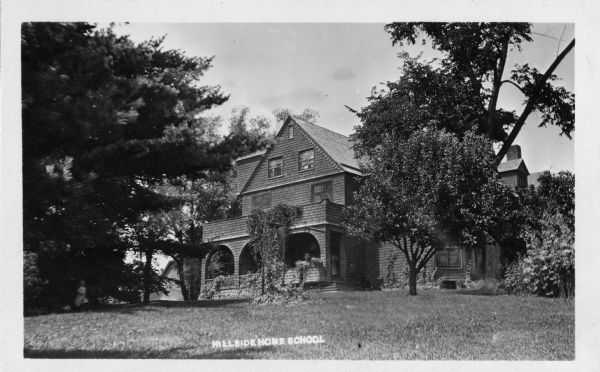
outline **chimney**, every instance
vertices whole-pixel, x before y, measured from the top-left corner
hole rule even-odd
[[[521,158],[521,149],[519,145],[512,145],[507,152],[507,161],[516,160]]]

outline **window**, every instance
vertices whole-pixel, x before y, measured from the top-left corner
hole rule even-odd
[[[331,180],[330,182],[326,182],[312,185],[312,189],[311,198],[312,203],[318,203],[324,199],[328,199],[329,201],[333,201],[332,184]]]
[[[311,150],[307,150],[299,152],[299,171],[314,169],[314,149],[309,149]]]
[[[260,209],[262,210],[267,209],[271,207],[271,194],[269,193],[262,193],[264,194],[260,194],[252,196],[252,209]]]
[[[447,249],[443,249],[436,253],[436,260],[435,262],[437,267],[459,268],[462,267],[461,256],[461,250],[458,248],[449,248]]]
[[[272,178],[282,176],[283,160],[280,156],[279,158],[269,159],[268,164],[268,178]]]
[[[293,139],[294,137],[294,129],[293,125],[290,125],[288,131],[288,137],[289,139]]]

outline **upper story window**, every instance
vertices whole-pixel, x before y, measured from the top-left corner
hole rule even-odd
[[[290,125],[288,131],[288,137],[289,139],[293,139],[294,137],[294,126],[292,125]]]
[[[282,176],[283,172],[282,173],[283,167],[283,159],[284,158],[280,157],[279,158],[275,158],[271,159],[268,160],[268,178],[272,178]]]
[[[264,194],[253,195],[252,198],[252,209],[259,209],[263,210],[266,209],[271,208],[272,199],[271,198],[271,193],[262,193]]]
[[[330,181],[312,185],[311,198],[311,203],[317,203],[327,198],[329,201],[333,201],[332,183],[333,182]]]
[[[311,149],[299,152],[299,171],[314,169],[314,149]]]
[[[458,268],[462,267],[461,256],[461,250],[458,248],[446,248],[448,249],[443,249],[437,252],[435,258],[435,262],[437,267],[444,268]]]

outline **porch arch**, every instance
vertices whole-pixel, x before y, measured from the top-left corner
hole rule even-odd
[[[321,249],[317,239],[313,234],[306,232],[299,232],[288,235],[285,246],[285,264],[291,267],[295,267],[296,261],[304,259],[306,254],[313,258],[321,258]]]
[[[234,255],[230,248],[224,245],[219,245],[215,250],[208,254],[206,261],[205,271],[205,275],[206,279],[213,279],[220,275],[227,276],[233,275],[235,271],[235,260]]]
[[[240,254],[239,260],[239,275],[243,275],[250,274],[256,272],[260,269],[261,260],[260,253],[256,251],[256,248],[250,244],[246,244],[243,248]]]

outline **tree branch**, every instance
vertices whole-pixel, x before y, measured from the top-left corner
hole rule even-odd
[[[547,80],[567,54],[572,50],[575,44],[575,38],[569,44],[554,61],[542,77],[536,84],[535,92],[532,97],[530,97],[526,106],[511,132],[503,144],[493,163],[493,165],[497,167],[506,154],[522,128],[528,116],[534,109],[541,87]]]
[[[507,56],[508,51],[509,39],[509,35],[502,41],[502,49],[496,69],[494,71],[494,78],[492,92],[490,99],[488,110],[488,135],[491,139],[495,131],[496,121],[496,107],[501,85],[502,85],[502,78]]]
[[[523,87],[521,87],[517,84],[514,82],[510,80],[503,80],[501,83],[501,84],[506,83],[512,84],[514,86],[518,89],[524,94],[525,94],[525,93],[522,88]]]

